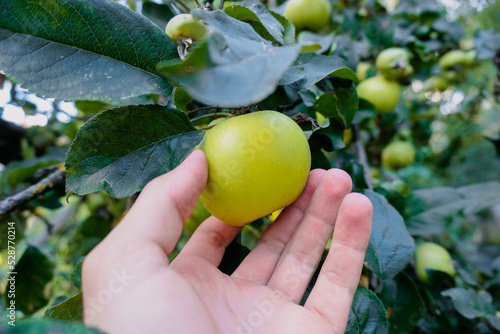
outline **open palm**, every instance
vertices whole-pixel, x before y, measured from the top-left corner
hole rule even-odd
[[[205,186],[207,174],[206,159],[201,151],[196,150],[179,168],[150,182],[127,215],[105,240],[92,251],[84,262],[83,279],[84,316],[87,324],[112,333],[342,333],[346,324],[352,299],[358,283],[371,226],[371,204],[367,198],[359,194],[350,194],[351,182],[347,174],[339,170],[315,170],[310,173],[306,188],[297,201],[287,208],[265,232],[255,247],[230,277],[217,270],[227,246],[241,230],[211,217],[201,225],[173,262],[169,263],[167,255],[172,252],[181,234],[183,221],[189,216],[199,195]],[[316,283],[304,306],[298,305],[317,266],[335,225],[335,230],[330,250]]]

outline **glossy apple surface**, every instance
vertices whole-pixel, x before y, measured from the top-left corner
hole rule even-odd
[[[284,12],[284,17],[288,19],[299,31],[304,29],[314,31],[316,32],[322,30],[329,23],[331,12],[331,6],[328,0],[289,0]]]
[[[375,76],[362,81],[357,87],[357,92],[359,97],[365,99],[373,105],[377,113],[382,114],[390,113],[398,104],[401,94],[401,87],[398,82],[388,80],[381,76]]]
[[[415,161],[415,157],[416,153],[414,147],[410,143],[401,141],[397,141],[391,143],[384,148],[382,152],[382,165],[386,168],[394,170],[413,164]]]
[[[209,174],[206,187],[200,198],[201,203],[214,216],[231,225],[241,226],[291,204],[301,194],[306,182],[311,163],[310,149],[306,137],[298,125],[286,115],[273,111],[261,111],[231,118],[208,130],[199,146],[206,153],[209,170]]]
[[[418,276],[422,282],[427,283],[428,281],[428,277],[426,269],[436,270],[444,272],[451,276],[455,276],[455,270],[451,261],[451,257],[447,250],[443,247],[435,243],[430,242],[426,242],[421,244],[416,248],[415,255],[415,261],[416,271]]]

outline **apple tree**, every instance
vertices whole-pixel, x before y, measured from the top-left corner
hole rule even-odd
[[[309,168],[340,168],[352,175],[353,191],[365,194],[374,205],[373,226],[360,283],[352,305],[346,333],[487,333],[500,331],[500,175],[500,3],[495,1],[379,0],[256,0],[199,2],[195,0],[0,0],[0,277],[1,330],[17,333],[100,333],[96,328],[86,328],[82,321],[81,267],[84,258],[122,219],[148,182],[178,166],[195,147],[219,150],[228,139],[220,134],[227,124],[239,122],[250,149],[240,154],[260,156],[258,130],[272,128],[274,119],[285,119],[284,143],[264,158],[271,161],[286,149],[294,152],[284,169],[265,164],[257,172],[271,197],[284,192],[279,177],[295,183],[291,193],[300,194]],[[202,197],[184,226],[184,232],[172,258],[179,252],[199,225],[213,213],[245,227],[227,249],[219,269],[230,275],[289,201],[249,214],[259,203],[247,203],[238,187],[225,198],[241,197],[244,205],[213,204]],[[235,159],[219,163],[241,171],[245,168]],[[315,283],[315,274],[303,298],[303,304]],[[261,117],[269,109],[274,117]],[[329,249],[327,244],[318,272]],[[15,295],[10,289],[15,278]]]

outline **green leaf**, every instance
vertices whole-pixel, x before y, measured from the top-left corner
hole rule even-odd
[[[211,106],[230,107],[246,106],[260,101],[273,92],[285,72],[295,60],[300,50],[300,45],[295,45],[284,47],[273,47],[271,43],[257,34],[249,24],[235,19],[218,10],[210,12],[197,9],[192,13],[203,20],[208,26],[211,32],[211,37],[204,43],[199,43],[189,50],[188,55],[184,61],[177,60],[159,63],[159,68],[168,78],[188,91],[191,96],[198,101]]]
[[[350,80],[356,83],[359,81],[353,71],[346,66],[344,60],[336,56],[322,56],[314,54],[305,54],[299,56],[296,63],[286,72],[283,78],[280,82],[281,85],[289,85],[295,89],[301,89],[315,84],[329,75]]]
[[[309,52],[314,52],[317,54],[321,54],[327,51],[331,47],[333,40],[333,34],[328,34],[324,35],[320,34],[316,34],[308,31],[303,31],[298,35],[298,40],[302,45],[307,46],[317,46],[315,50]],[[301,51],[303,54],[307,52]]]
[[[488,182],[465,186],[457,189],[450,187],[438,187],[426,189],[422,189],[414,191],[414,196],[422,201],[425,205],[427,210],[414,216],[409,219],[407,224],[409,232],[413,235],[425,235],[440,234],[444,232],[445,228],[445,219],[456,214],[460,211],[464,213],[466,217],[471,216],[483,209],[500,201],[500,183],[496,181]]]
[[[34,246],[28,246],[12,271],[17,274],[9,275],[9,279],[15,280],[15,304],[16,308],[26,314],[32,314],[47,304],[48,300],[45,295],[44,291],[46,284],[52,280],[53,274],[53,265],[48,257]],[[9,305],[11,300],[7,289],[6,298],[6,304]]]
[[[227,6],[224,10],[225,13],[230,16],[241,21],[249,23],[259,35],[268,40],[284,45],[283,35],[284,29],[280,22],[272,15],[262,3],[250,0],[246,0],[230,6]]]
[[[494,328],[500,331],[500,318],[496,316],[496,310],[492,303],[493,301],[491,295],[485,291],[481,291],[477,292],[471,289],[451,288],[441,293],[442,296],[451,298],[451,300],[457,311],[463,316],[468,319],[472,319],[479,318],[487,320]]]
[[[145,17],[116,2],[107,0],[49,0],[41,2],[20,0],[1,1],[0,8],[0,68],[25,87],[36,93],[65,100],[116,100],[149,93],[166,94],[171,93],[171,85],[162,78],[156,68],[158,62],[177,57],[176,47],[164,32]]]
[[[4,333],[19,334],[45,334],[49,333],[56,334],[99,334],[104,333],[94,328],[87,328],[81,323],[72,323],[60,321],[55,321],[46,319],[32,318],[24,318],[15,322],[15,327],[6,324],[4,325],[0,325],[0,332]]]
[[[335,87],[332,93],[328,93],[321,95],[313,106],[314,109],[328,118],[333,118],[343,125],[345,129],[351,128],[351,124],[358,109],[358,98],[355,86],[351,86],[347,88],[339,87]]]
[[[500,31],[496,31],[496,30],[492,28],[487,30],[482,31],[478,31],[475,35],[473,40],[475,48],[477,53],[476,58],[479,59],[494,59],[496,50],[500,49]]]
[[[81,289],[82,287],[81,283],[82,277],[81,279],[82,271],[82,267],[84,259],[81,259],[76,265],[72,272],[70,276],[72,281],[78,289]]]
[[[64,160],[64,156],[59,156],[56,154],[52,154],[38,158],[28,159],[10,164],[6,170],[6,174],[7,180],[10,186],[14,187],[28,178],[33,176],[39,169],[46,167],[52,166],[61,162]]]
[[[393,12],[394,15],[399,15],[418,16],[429,13],[439,14],[443,8],[434,0],[401,0]]]
[[[414,246],[414,242],[407,230],[402,217],[388,202],[386,198],[370,190],[365,190],[364,193],[370,200],[373,206],[373,215],[372,230],[368,247],[365,258],[368,267],[378,276],[383,280],[386,280],[394,277],[402,270],[403,270],[413,256]]]
[[[159,28],[165,31],[168,21],[174,17],[175,15],[167,4],[158,4],[154,2],[150,1],[144,1],[142,8],[142,14],[159,26]]]
[[[192,98],[186,90],[181,87],[176,87],[174,91],[174,103],[176,108],[184,112],[187,112],[187,106],[192,100]]]
[[[117,108],[104,111],[91,119],[80,129],[66,157],[66,190],[74,192],[81,195],[104,190],[112,196],[119,198],[129,196],[143,189],[146,184],[154,178],[175,168],[195,147],[201,140],[204,132],[195,130],[185,113],[157,105],[147,105]]]
[[[80,292],[72,297],[67,299],[60,303],[47,309],[44,315],[45,318],[52,320],[64,321],[69,322],[82,322],[83,314],[82,292]]]
[[[388,327],[385,309],[384,306],[378,297],[369,289],[359,286],[354,296],[345,333],[354,334],[362,333],[379,334],[388,333]]]
[[[391,308],[391,314],[389,317],[389,321],[391,332],[398,333],[412,333],[416,327],[419,319],[426,313],[426,306],[414,282],[405,272],[401,272],[391,280],[387,281],[381,294],[381,298],[386,308]]]
[[[331,151],[341,149],[345,147],[343,140],[344,135],[343,133],[344,129],[343,125],[339,123],[333,119],[327,119],[318,127],[314,129],[311,135],[308,140],[311,147],[322,148],[326,151],[331,152]]]
[[[284,28],[283,38],[285,45],[290,45],[295,43],[295,26],[283,16],[275,12],[270,12],[273,16],[273,17],[277,19]]]

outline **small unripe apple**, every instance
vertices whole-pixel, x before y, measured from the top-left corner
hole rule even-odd
[[[398,48],[390,48],[381,52],[377,57],[376,62],[376,66],[378,70],[386,79],[391,80],[403,80],[410,76],[414,71],[412,66],[410,63],[409,55],[406,49]]]
[[[400,84],[394,81],[390,81],[381,76],[375,76],[362,81],[357,87],[357,92],[359,97],[365,99],[373,105],[377,113],[382,114],[390,113],[398,104],[401,94],[401,88]]]
[[[370,63],[366,62],[359,62],[356,68],[356,74],[359,80],[362,81],[367,79],[368,75],[368,70],[369,72],[372,66]]]
[[[417,246],[415,253],[415,262],[416,272],[420,280],[424,283],[428,283],[428,277],[426,269],[437,270],[448,274],[453,277],[455,274],[455,270],[451,261],[451,257],[447,250],[443,247],[435,243],[430,242],[426,242]]]
[[[299,31],[304,29],[317,32],[326,27],[330,19],[331,11],[331,6],[328,0],[289,0],[284,11],[284,17],[290,21]]]
[[[439,60],[439,64],[440,68],[444,71],[449,70],[459,65],[464,66],[471,66],[474,62],[476,53],[475,50],[466,51],[460,50],[452,50],[443,55]]]
[[[386,168],[394,170],[413,164],[415,160],[416,151],[410,143],[401,141],[396,141],[391,143],[383,149],[382,154],[382,165]]]
[[[304,189],[311,163],[309,144],[301,128],[286,115],[273,111],[261,111],[233,117],[206,131],[199,148],[204,151],[207,158],[209,170],[207,184],[200,198],[201,203],[214,216],[231,225],[242,226],[254,220],[267,215],[294,202]]]
[[[180,14],[173,17],[168,23],[166,27],[166,34],[176,43],[180,42],[183,39],[191,38],[194,41],[202,41],[206,38],[207,34],[207,27],[197,18],[190,14]]]

